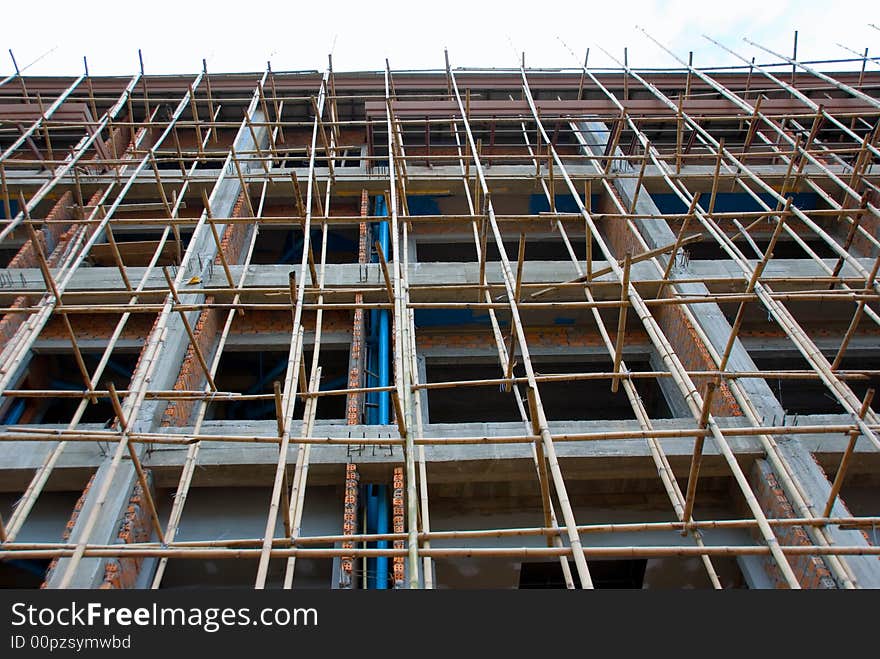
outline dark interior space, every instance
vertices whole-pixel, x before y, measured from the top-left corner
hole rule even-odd
[[[122,261],[126,267],[146,267],[153,257],[160,241],[162,230],[136,231],[125,231],[117,229],[112,233]],[[95,244],[90,250],[87,259],[92,266],[109,267],[117,266],[116,256],[111,244],[105,238],[105,242]],[[179,264],[177,241],[172,231],[166,240],[156,264],[159,267]],[[193,229],[180,229],[180,254],[185,253],[193,234]]]
[[[860,517],[875,517],[880,516],[880,489],[875,475],[859,475],[848,472],[840,492],[841,498],[852,515]],[[880,524],[861,529],[868,537],[869,542],[875,546],[880,545]],[[836,468],[833,473],[828,474],[829,479],[833,479],[836,475]]]
[[[616,394],[610,391],[610,380],[573,380],[563,381],[538,382],[546,417],[550,420],[594,420],[633,419],[634,414],[622,386]],[[435,423],[453,423],[499,421],[519,421],[520,417],[513,393],[505,392],[499,386],[435,388],[428,393],[430,422]],[[492,379],[503,376],[497,364],[432,364],[429,359],[427,366],[428,382]],[[655,379],[639,378],[634,382],[651,418],[671,418],[671,412]],[[535,361],[534,368],[537,373],[544,375],[581,372],[607,372],[612,370],[610,362],[551,362]],[[634,362],[627,365],[632,371],[651,370],[647,362]],[[521,366],[514,371],[517,376],[525,375]]]
[[[630,419],[635,418],[631,406],[622,386],[615,393],[611,393],[611,380],[544,381],[539,384],[545,412],[549,420]],[[653,418],[672,418],[671,413],[656,379],[636,378],[633,383],[649,415]],[[612,362],[563,362],[545,361],[540,359],[533,360],[536,373],[544,375],[580,372],[611,372],[614,368]],[[632,371],[652,371],[648,362],[630,361],[626,366]],[[524,375],[524,370],[520,368],[514,372],[518,375]]]
[[[707,260],[730,259],[729,254],[714,240],[710,239],[688,245],[684,248],[689,254],[691,260]],[[779,239],[773,251],[773,258],[780,259],[804,259],[811,258],[801,246],[793,240],[785,240]],[[826,259],[835,258],[839,255],[832,250],[830,246],[819,238],[807,238],[803,241],[821,258]],[[740,238],[736,243],[741,252],[749,259],[755,259],[759,258],[750,245]],[[754,241],[763,253],[769,245],[769,239],[759,239]]]
[[[455,423],[493,421],[520,421],[519,412],[512,393],[507,393],[497,386],[476,387],[461,387],[434,389],[428,391],[429,418],[431,423]],[[490,364],[432,365],[430,359],[427,363],[427,382],[433,382],[484,379],[503,377],[499,366]]]
[[[225,588],[253,590],[260,559],[243,558],[234,560],[216,560],[172,559],[168,561],[161,585],[162,590],[176,590]],[[333,559],[323,558],[315,559],[298,558],[295,565],[293,588],[304,589],[330,589]],[[266,589],[282,589],[287,561],[282,558],[270,560],[266,583]]]
[[[417,254],[419,262],[474,262],[476,258],[476,247],[472,239],[471,241],[438,243],[432,242],[417,242]],[[526,241],[525,259],[529,261],[570,261],[570,255],[561,237],[556,237],[551,239]],[[571,238],[572,247],[577,258],[582,262],[586,257],[586,246],[583,237]],[[518,241],[505,241],[504,246],[509,260],[513,263],[517,262],[519,245]],[[487,261],[500,261],[500,254],[496,243],[491,236],[487,242]],[[594,259],[601,259],[602,254],[595,240],[592,247]]]
[[[273,394],[274,382],[278,381],[283,387],[288,359],[288,351],[261,351],[257,352],[224,352],[215,377],[215,382],[219,390],[250,394]],[[272,398],[237,402],[214,402],[209,406],[208,419],[228,419],[267,420],[276,418],[275,402]],[[346,388],[349,362],[349,351],[324,349],[320,352],[320,364],[322,368],[321,390]],[[317,408],[316,419],[340,419],[345,417],[345,396],[321,396]],[[301,419],[304,407],[300,398],[295,406],[294,419]],[[310,372],[313,351],[307,350],[304,355],[306,372]]]
[[[73,354],[36,354],[31,360],[23,388],[56,390],[85,391],[85,385]],[[2,423],[37,423],[54,424],[70,422],[80,402],[80,397],[15,398],[2,419]],[[114,352],[101,377],[92,384],[97,388],[106,388],[108,382],[112,382],[119,391],[127,388],[137,361],[137,354]],[[107,423],[116,418],[108,398],[98,398],[98,403],[86,405],[81,423]],[[83,352],[83,360],[90,375],[94,373],[102,354]]]
[[[588,561],[590,576],[596,589],[642,589],[647,561],[643,559],[626,560],[600,560]],[[524,562],[521,567],[519,589],[565,589],[565,583],[561,563],[557,560],[545,562]],[[568,562],[572,575],[578,575],[573,561]]]
[[[279,229],[266,227],[261,228],[257,237],[251,263],[256,264],[301,264],[303,244],[303,234],[300,228],[291,228]],[[357,227],[341,227],[328,231],[326,263],[358,263],[358,254],[359,236]],[[315,264],[320,263],[320,254],[322,242],[322,231],[314,228],[310,233],[310,240]]]
[[[69,490],[52,490],[55,480],[51,477],[48,486],[51,491],[44,491],[36,501],[15,538],[16,542],[56,542],[61,540],[67,522],[81,494],[81,489]],[[0,588],[39,588],[43,581],[50,562],[49,558],[23,558],[18,560],[10,559],[0,560]],[[0,515],[6,524],[10,524],[15,510],[21,502],[21,492],[0,492]]]
[[[0,561],[0,588],[15,588],[38,589],[44,581],[50,561],[49,559],[6,559]]]
[[[22,245],[17,242],[14,243],[10,240],[0,245],[0,268],[7,268],[12,260],[13,260],[20,250]]]
[[[846,411],[834,397],[824,383],[817,379],[806,380],[778,379],[767,378],[767,382],[782,406],[788,414],[840,414]],[[771,357],[757,355],[752,357],[759,370],[809,369],[808,364],[800,356],[790,357]],[[853,356],[843,358],[839,370],[880,370],[880,357]],[[880,377],[875,376],[867,380],[851,380],[846,382],[859,399],[863,398],[868,388],[880,389]],[[876,397],[871,407],[878,410],[878,403]]]

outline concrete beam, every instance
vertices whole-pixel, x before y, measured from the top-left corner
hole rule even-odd
[[[477,286],[479,281],[479,267],[477,263],[452,263],[425,262],[410,264],[409,275],[413,301],[473,300],[473,291],[444,291],[441,296],[438,292],[420,291],[418,287],[442,285]],[[79,268],[66,289],[65,300],[70,304],[126,301],[124,285],[116,267]],[[711,260],[707,261],[691,261],[687,268],[674,271],[673,276],[682,279],[699,279],[706,282],[709,290],[718,293],[742,291],[745,287],[741,271],[731,261]],[[353,264],[326,264],[326,286],[336,288],[385,287],[378,264]],[[16,296],[46,291],[39,269],[25,268],[12,270],[0,268],[0,303],[10,303]],[[577,275],[571,262],[543,261],[525,261],[523,283],[557,283],[574,279]],[[764,278],[791,278],[812,279],[826,277],[826,272],[810,259],[773,259],[764,272]],[[288,272],[295,271],[299,277],[299,265],[251,265],[247,267],[246,287],[284,288],[288,286]],[[632,265],[631,280],[646,295],[655,294],[661,275],[649,261]],[[158,294],[148,292],[168,289],[160,270],[153,272],[146,285],[145,302],[158,302]],[[209,266],[201,287],[224,288],[228,285],[222,268]],[[488,262],[486,269],[487,282],[500,285],[503,281],[499,262]],[[593,289],[596,299],[618,299],[619,293],[615,287],[596,285]],[[864,281],[848,263],[842,270],[845,280],[856,287],[863,287]],[[88,297],[88,291],[119,290],[118,298]],[[366,301],[381,301],[388,298],[383,289],[365,296]],[[129,279],[138,280],[144,275],[144,268],[128,267]],[[674,242],[675,236],[670,231],[654,242],[668,244]],[[612,274],[595,278],[596,284],[616,282]],[[235,280],[239,279],[243,266],[231,264],[230,269]],[[871,269],[874,259],[861,258],[861,266]],[[599,270],[607,266],[606,261],[594,260],[594,269]],[[773,286],[780,292],[792,289],[791,285]],[[351,297],[334,295],[334,301],[350,301]],[[832,268],[837,263],[834,259],[825,259],[825,263]],[[541,300],[560,299],[553,294],[546,294]],[[275,296],[264,300],[278,302]],[[245,296],[245,300],[253,300],[256,296]],[[361,280],[362,267],[367,277]]]
[[[790,439],[783,438],[778,443],[780,453],[792,469],[794,477],[799,484],[808,506],[814,515],[821,516],[829,496],[831,487],[826,470],[831,466],[836,469],[839,464],[839,460],[826,463],[824,470],[807,448]],[[880,561],[874,556],[848,556],[843,559],[853,572],[857,586],[863,588],[880,588]],[[860,530],[843,530],[833,526],[827,528],[833,544],[868,547],[872,545]],[[839,496],[831,512],[832,516],[847,516],[851,514],[847,508],[843,499]],[[866,447],[872,455],[871,462],[877,454],[872,445]],[[851,477],[853,472],[848,469],[847,474]],[[860,439],[860,444],[866,440]]]
[[[433,165],[429,168],[414,162],[407,166],[408,177],[407,192],[436,191],[438,183],[448,183],[450,189],[460,189],[461,173],[458,165]],[[383,193],[383,180],[370,175],[362,165],[358,167],[336,167],[336,192],[367,188],[372,193]],[[532,192],[534,188],[534,167],[530,165],[506,165],[494,164],[485,170],[485,178],[498,182],[507,181],[521,185],[523,191]],[[10,169],[7,174],[9,185],[28,190],[39,187],[52,178],[52,172],[22,169]],[[273,170],[273,179],[279,182],[269,188],[269,198],[289,196],[290,173],[295,171],[300,179],[306,179],[307,167],[292,168],[286,167]],[[707,179],[711,179],[715,168],[711,165],[684,165],[679,176],[704,188]],[[133,196],[152,196],[155,192],[155,182],[151,172],[142,172],[137,177],[132,189]],[[786,165],[766,165],[749,165],[751,169],[765,181],[785,177]],[[575,160],[569,159],[565,167],[571,175],[577,178],[596,176],[595,168],[584,163],[582,159]],[[199,168],[190,179],[195,183],[212,184],[221,172],[215,168]],[[113,174],[93,174],[80,176],[81,185],[87,189],[91,186],[104,185],[114,180]],[[829,175],[814,165],[809,164],[804,167],[804,173],[817,182],[831,182]],[[183,183],[183,176],[176,170],[163,172],[163,181],[171,185]],[[655,165],[647,165],[644,177],[649,182],[662,180],[662,173]],[[849,176],[849,169],[837,164],[825,165],[829,171],[841,177]],[[330,178],[327,167],[315,167],[316,180],[322,182]],[[874,164],[867,168],[866,176],[880,175],[880,165]],[[70,175],[61,179],[60,185],[74,186],[74,177]],[[263,177],[258,172],[254,179]]]
[[[528,444],[487,444],[483,445],[427,445],[426,458],[432,466],[429,478],[451,478],[453,473],[467,474],[475,480],[494,480],[509,460],[522,478],[534,477],[534,468]],[[649,450],[644,440],[607,440],[583,442],[557,442],[559,457],[578,465],[571,478],[633,477],[657,478]],[[277,461],[276,446],[204,442],[199,455],[199,477],[209,484],[239,486],[261,481],[263,467],[268,480]],[[332,474],[331,482],[352,458],[365,468],[390,469],[402,460],[401,447],[388,445],[355,447],[313,445],[311,461],[319,473]],[[15,442],[5,442],[0,461],[0,491],[21,491],[52,446],[50,442]],[[99,445],[89,442],[72,443],[55,468],[48,490],[79,489],[104,459]],[[815,454],[819,463],[815,468],[832,470],[838,463],[848,439],[842,435],[794,434],[779,443],[789,450],[802,449],[806,455]],[[424,437],[486,437],[521,434],[521,422],[488,422],[456,424],[425,424]],[[158,487],[175,487],[186,452],[185,447],[155,445],[144,460],[153,469]],[[347,425],[341,421],[319,421],[314,432],[315,437],[397,438],[396,426]],[[202,432],[211,435],[275,435],[275,421],[205,421]],[[636,420],[593,420],[589,421],[550,421],[551,432],[557,434],[639,429]],[[686,478],[693,442],[692,438],[670,438],[660,440],[678,475]],[[865,438],[859,440],[849,473],[869,476],[880,472],[880,456]],[[782,423],[798,426],[849,423],[847,415],[801,415],[782,419]],[[764,455],[759,441],[752,436],[731,437],[731,446],[744,461]],[[694,427],[689,419],[657,419],[654,424],[659,430]],[[742,417],[720,417],[720,427],[742,427],[746,422]],[[718,455],[713,443],[706,443],[706,454],[712,462]],[[193,428],[165,428],[168,434],[185,434]],[[102,424],[82,424],[83,429],[104,429]],[[292,434],[298,434],[302,422],[293,421]],[[492,469],[477,470],[478,463],[492,464]],[[716,466],[723,474],[725,468],[719,460]],[[715,471],[710,465],[706,474]]]

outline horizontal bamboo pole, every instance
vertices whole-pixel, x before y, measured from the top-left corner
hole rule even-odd
[[[867,302],[880,300],[880,294],[872,293],[859,294],[847,291],[830,292],[782,293],[764,294],[763,297],[779,301],[810,302],[816,301]],[[136,304],[75,305],[65,304],[56,307],[56,313],[64,314],[127,313],[155,314],[161,312],[162,304]],[[751,294],[716,294],[643,300],[646,306],[653,307],[672,305],[713,304],[754,301],[762,296]],[[595,300],[589,301],[521,302],[518,307],[525,310],[568,309],[621,309],[629,306],[629,300]],[[233,309],[275,311],[289,310],[290,305],[282,303],[241,302],[231,303],[207,302],[175,305],[174,310],[180,313],[210,309],[228,310]],[[409,309],[472,309],[476,310],[509,308],[509,302],[409,302],[405,305]],[[303,311],[323,310],[388,309],[394,306],[388,302],[355,302],[313,303],[303,302]],[[41,307],[0,307],[0,314],[33,314],[41,311]]]
[[[561,433],[554,436],[554,441],[567,442],[661,439],[704,437],[712,433],[709,429],[687,428],[686,429],[612,430],[583,433]],[[177,445],[184,446],[199,442],[259,444],[277,445],[281,441],[274,435],[225,435],[191,434],[131,433],[131,442]],[[94,441],[103,442],[119,440],[119,434],[99,431],[72,430],[68,431],[21,427],[14,427],[5,433],[0,433],[0,441]],[[774,426],[724,427],[724,433],[728,436],[794,435],[834,435],[859,431],[858,425],[787,425]],[[532,443],[538,439],[537,435],[524,434],[520,435],[450,437],[421,437],[414,440],[417,445],[439,445],[504,444]],[[390,446],[403,444],[403,439],[392,437],[385,438],[355,437],[290,437],[291,443],[359,446],[364,445]],[[880,430],[880,425],[866,425],[871,431]]]
[[[244,394],[236,392],[206,392],[202,390],[154,390],[144,393],[146,399],[171,400],[209,400],[213,402],[236,402],[274,399],[274,394]],[[816,380],[821,378],[814,370],[723,371],[690,370],[686,374],[692,377],[720,377],[731,380],[746,379]],[[630,371],[619,374],[605,371],[550,374],[536,374],[535,379],[539,382],[567,382],[611,379],[615,377],[622,379],[650,379],[673,377],[668,371]],[[110,395],[108,390],[97,389],[92,392],[86,390],[52,389],[6,389],[0,396],[28,398],[80,398],[89,397],[93,394],[99,398],[106,398]],[[412,391],[467,387],[495,387],[500,385],[525,383],[524,377],[511,377],[422,383],[411,385]],[[395,390],[393,386],[380,387],[361,387],[342,389],[331,389],[312,392],[299,392],[295,395],[302,398],[336,396],[344,396],[360,393],[373,393]],[[840,380],[854,381],[867,381],[880,376],[880,369],[835,371]],[[116,390],[122,396],[134,393],[130,390]]]
[[[762,556],[771,553],[767,545],[753,546],[712,546],[627,546],[583,547],[583,556],[596,559],[603,558],[699,557],[704,556]],[[139,548],[121,544],[113,548],[103,549],[85,547],[83,556],[106,558],[135,558],[158,557],[184,559],[258,559],[265,550],[259,549]],[[418,556],[437,558],[524,558],[571,556],[573,551],[567,547],[443,548],[417,548]],[[272,548],[267,551],[272,558],[289,558],[293,557],[312,558],[408,556],[410,549],[354,548]],[[780,545],[779,549],[788,556],[880,556],[880,546],[852,546]],[[41,560],[71,556],[76,549],[46,550],[0,551],[0,559]]]
[[[757,523],[754,519],[733,519],[729,520],[703,520],[685,524],[678,521],[668,522],[613,523],[582,525],[577,526],[578,533],[632,533],[680,530],[684,528],[693,529],[735,529],[756,527]],[[561,530],[557,527],[524,527],[469,530],[443,530],[417,533],[418,541],[443,540],[459,540],[512,537],[549,536],[559,535]],[[407,533],[336,534],[313,536],[277,537],[272,540],[272,547],[305,546],[319,544],[332,544],[345,541],[358,542],[392,541],[406,539]],[[175,541],[166,543],[154,542],[127,543],[128,549],[175,548],[208,548],[259,547],[263,543],[263,538],[234,538],[236,539]],[[790,518],[768,519],[770,525],[776,527],[835,525],[847,529],[870,528],[880,524],[880,517],[831,517],[827,518]],[[3,544],[3,548],[10,551],[75,549],[75,545],[64,543],[15,542]],[[94,550],[112,550],[120,545],[91,544]]]
[[[195,226],[200,218],[196,216],[150,216],[130,217],[114,215],[111,221],[114,226],[134,225],[148,227],[154,224],[161,228],[168,226]],[[546,212],[529,214],[496,215],[498,223],[546,223],[549,218],[565,222],[577,223],[583,217],[577,213],[558,212],[554,214]],[[597,220],[627,220],[678,221],[694,217],[689,213],[648,214],[633,212],[597,212],[590,215]],[[220,225],[235,224],[251,224],[257,221],[262,225],[275,225],[288,226],[300,223],[301,215],[262,215],[257,217],[214,217],[213,221]],[[717,211],[702,213],[704,217],[719,220],[738,220],[742,221],[763,220],[769,216],[793,218],[795,212],[782,210],[775,212],[762,210],[737,212]],[[482,215],[462,214],[436,215],[413,215],[401,214],[399,219],[414,224],[468,224],[481,219]],[[357,226],[360,222],[380,222],[385,216],[334,215],[328,216],[315,214],[312,220],[330,225],[346,225]],[[801,211],[810,217],[823,218],[838,218],[842,212],[838,209],[806,209]],[[45,225],[70,224],[70,220],[62,220],[32,218],[21,223],[39,228]],[[855,217],[871,213],[870,208],[848,208],[845,212],[848,216]],[[84,219],[76,223],[87,226],[101,223],[98,219]],[[277,182],[287,181],[289,177],[285,176]],[[195,207],[198,200],[191,201]],[[586,178],[578,174],[579,179]],[[617,178],[629,178],[624,175]]]

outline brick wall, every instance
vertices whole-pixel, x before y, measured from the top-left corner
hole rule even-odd
[[[714,370],[716,367],[706,347],[680,305],[665,305],[653,313],[666,337],[672,345],[679,359],[687,370]],[[742,412],[727,384],[723,382],[716,392],[712,402],[711,411],[713,415],[726,416],[742,416]],[[703,393],[705,382],[710,378],[694,376],[692,379],[697,390]]]
[[[196,343],[206,362],[210,365],[213,353],[219,340],[219,335],[227,314],[226,310],[212,309],[203,309],[200,314],[193,330]],[[196,348],[190,342],[183,360],[173,389],[180,391],[200,390],[205,386],[206,380],[205,374],[196,354]],[[244,224],[228,224],[221,237],[221,248],[229,263],[238,263],[250,226]],[[199,401],[191,400],[179,400],[171,403],[166,407],[162,422],[162,426],[186,426]],[[242,192],[237,199],[230,216],[241,217],[246,193]],[[207,296],[204,301],[210,305],[215,299],[211,296]],[[215,258],[215,263],[220,265],[221,261],[219,253]]]
[[[756,460],[750,475],[751,486],[762,509],[768,518],[789,519],[795,517],[794,511],[769,464],[764,460]],[[837,587],[823,560],[819,557],[803,555],[794,556],[790,555],[788,560],[802,588],[821,589],[830,589]],[[781,545],[805,546],[813,544],[803,527],[799,526],[774,527],[774,532]],[[762,556],[762,563],[765,571],[777,588],[787,588],[786,584],[774,560],[769,556]],[[756,540],[761,541],[758,532],[756,528],[752,532]]]
[[[62,534],[62,542],[67,542],[70,538],[84,504],[87,495],[94,482],[95,475],[93,474],[86,485],[75,505],[68,521]],[[57,567],[59,560],[56,556],[51,562],[47,570],[45,579],[40,588],[46,588],[50,575]]]
[[[853,240],[852,244],[857,252],[866,257],[876,257],[878,253],[877,248],[864,237],[861,233],[857,233]],[[864,227],[869,233],[875,237],[880,236],[880,219],[871,214],[863,214],[860,226]]]
[[[5,315],[0,321],[0,346],[5,346],[13,337],[18,329],[28,319],[28,314],[12,312]],[[40,266],[31,241],[26,241],[7,266],[11,269],[24,268],[36,268]],[[56,202],[46,219],[55,220],[62,220],[73,219],[72,207],[73,203],[73,194],[68,191]],[[48,246],[54,245],[68,226],[60,224],[47,224],[45,229],[37,230],[37,236],[43,247],[45,254]],[[12,302],[11,307],[16,308],[28,307],[33,302],[30,296],[19,296]]]
[[[126,544],[148,542],[151,538],[153,531],[153,523],[145,502],[145,494],[139,482],[134,487],[116,539],[116,544]],[[106,564],[104,578],[99,589],[130,589],[135,587],[144,559],[143,557],[123,557],[109,559]],[[151,472],[146,470],[148,486],[152,488]]]
[[[248,309],[245,315],[236,315],[230,330],[230,335],[244,335],[277,333],[290,334],[292,330],[292,320],[290,310],[279,311],[273,310]],[[322,332],[327,333],[347,333],[351,331],[351,314],[347,311],[338,311],[324,310],[322,322]],[[302,324],[307,334],[314,331],[316,311],[303,311]]]
[[[115,158],[121,158],[131,142],[131,138],[132,132],[130,126],[114,126],[110,132],[110,136],[106,142],[107,151]]]
[[[346,463],[344,495],[343,535],[351,535],[357,533],[358,525],[358,511],[359,475],[356,463]],[[353,584],[354,566],[355,559],[350,556],[343,556],[340,561],[341,569],[340,585],[344,588],[351,588]],[[347,540],[342,542],[342,549],[354,549],[355,543]]]
[[[210,363],[212,354],[219,335],[222,318],[218,310],[214,309],[206,309],[201,312],[195,325],[192,329],[197,344],[206,362]],[[204,387],[206,380],[205,374],[197,357],[195,348],[191,342],[187,348],[177,379],[174,385],[174,390],[181,391],[188,391],[199,390]],[[168,405],[164,413],[162,425],[167,426],[173,425],[186,426],[198,400],[178,400]],[[205,300],[208,304],[213,303],[213,296],[207,296]]]
[[[357,308],[352,315],[348,388],[357,388],[363,385],[363,372],[366,356],[364,310]],[[351,425],[355,425],[361,423],[364,394],[348,394],[346,404],[347,423]],[[368,229],[366,223],[360,223],[359,230],[358,263],[362,264],[367,263],[369,251],[367,243]],[[365,218],[369,213],[369,197],[366,190],[363,190],[361,196],[360,215]],[[363,295],[358,292],[355,296],[355,302],[360,305],[363,301]]]
[[[674,349],[684,367],[689,370],[715,370],[715,365],[705,345],[679,305],[666,305],[650,311]],[[629,248],[635,256],[643,251],[637,245],[624,220],[604,220],[602,226],[603,234],[615,255],[621,258]],[[722,383],[714,396],[711,411],[713,415],[730,416],[741,416],[742,412],[728,386]],[[610,199],[605,196],[603,204],[602,212],[617,212]],[[707,378],[693,377],[693,382],[698,391],[703,392]]]
[[[534,327],[526,329],[526,339],[530,347],[538,346],[555,347],[561,346],[576,347],[598,347],[604,345],[598,331],[581,327],[565,327],[552,326],[548,327]],[[495,349],[495,340],[490,328],[469,330],[459,329],[449,331],[421,330],[417,335],[417,347],[421,350],[437,347],[447,347]],[[640,329],[627,329],[627,338],[632,343],[647,343],[648,335]]]
[[[861,232],[857,232],[854,237],[852,243],[855,252],[865,257],[876,257],[878,254],[878,250]],[[870,213],[866,213],[862,215],[860,226],[865,229],[868,233],[876,238],[880,235],[880,219],[874,214]],[[848,234],[851,224],[839,221],[838,226],[838,233],[843,239]],[[878,202],[878,197],[877,192],[873,191],[869,193],[869,203],[876,206]]]
[[[392,492],[392,520],[394,533],[405,533],[404,483],[404,468],[395,466],[393,473]],[[405,556],[395,556],[392,560],[392,571],[395,588],[403,588],[405,579]],[[393,540],[393,549],[402,549],[406,548],[406,542],[402,540]]]

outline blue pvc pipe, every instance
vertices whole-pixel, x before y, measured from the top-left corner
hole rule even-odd
[[[390,382],[390,310],[383,309],[378,312],[379,325],[378,330],[378,371],[380,387],[388,387]],[[377,485],[378,500],[377,523],[377,534],[389,533],[389,511],[385,485]],[[390,424],[390,393],[382,390],[379,394],[378,407],[378,423],[385,425]],[[387,589],[388,581],[388,557],[376,557],[376,589]],[[386,258],[390,258],[389,243],[389,223],[385,221],[378,224],[378,241]],[[384,196],[380,195],[376,199],[376,216],[387,216],[387,208]],[[388,541],[377,541],[377,548],[388,548]]]
[[[375,532],[377,517],[378,504],[374,485],[366,485],[362,488],[364,496],[364,504],[366,508],[366,527],[364,530],[367,534]],[[367,558],[367,581],[366,585],[367,589],[376,589],[375,558]],[[375,543],[373,542],[367,543],[368,548],[375,548]]]
[[[378,310],[372,309],[370,313],[369,351],[367,385],[372,386],[387,387],[390,383],[390,347],[391,343],[390,330],[390,313],[388,309]],[[384,484],[369,484],[364,487],[367,518],[367,533],[389,534],[391,509],[388,497],[388,486]],[[385,425],[390,424],[390,392],[384,391],[377,394],[371,392],[366,399],[368,403],[375,403],[376,407],[368,406],[367,411],[367,423]],[[387,589],[389,582],[389,557],[377,557],[368,559],[367,589]],[[389,223],[383,220],[375,225],[375,236],[386,258],[390,257],[389,246],[390,242]],[[388,211],[384,196],[380,195],[375,198],[374,215],[387,217]],[[377,541],[374,546],[381,549],[388,549],[388,541]],[[376,254],[372,261],[379,261]]]
[[[22,417],[26,407],[26,399],[18,399],[7,413],[2,422],[3,425],[15,425]]]
[[[372,534],[389,532],[389,513],[387,493],[387,486],[382,484],[371,484],[364,487],[367,516],[367,527],[366,532]],[[388,557],[377,557],[368,559],[367,589],[388,589]],[[375,548],[388,548],[388,541],[379,541],[368,544]]]
[[[375,309],[370,309],[370,329],[368,341],[367,380],[367,386],[371,388],[377,386],[378,379],[376,376],[378,369],[377,349],[378,337],[378,311]],[[377,404],[378,398],[376,392],[368,392],[365,402],[369,404],[366,408],[366,421],[367,425],[374,425],[378,423],[378,415]]]
[[[390,382],[390,312],[386,308],[378,311],[379,324],[378,331],[378,365],[379,387],[388,387]],[[390,395],[388,391],[383,391],[379,393],[378,408],[378,423],[385,425],[390,424]],[[388,222],[379,222],[378,227],[378,234],[377,239],[386,258],[390,258],[389,245],[389,229]],[[387,216],[387,208],[384,197],[380,194],[376,199],[376,216]]]
[[[387,485],[376,485],[378,502],[376,534],[385,534],[389,533],[389,510],[386,489]],[[388,589],[388,556],[380,556],[376,558],[376,580],[375,589]],[[377,548],[382,549],[388,548],[388,540],[381,540],[377,542]]]

